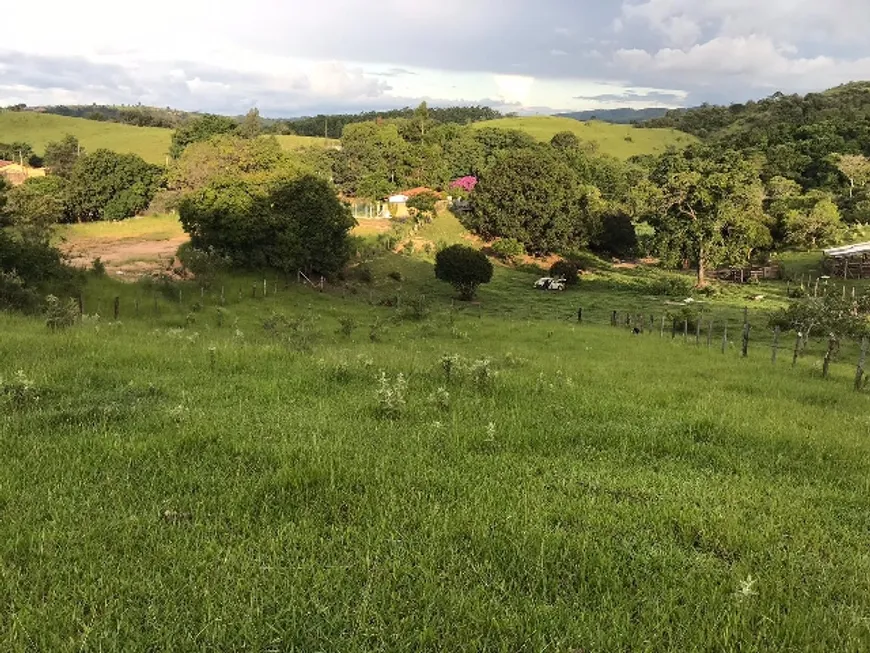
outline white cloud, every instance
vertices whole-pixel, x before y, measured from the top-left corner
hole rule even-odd
[[[698,84],[716,84],[724,77],[738,77],[758,86],[777,87],[785,84],[798,88],[820,88],[870,76],[870,58],[845,61],[825,56],[810,58],[791,58],[769,38],[754,35],[747,37],[718,37],[685,50],[665,48],[652,53],[637,49],[623,49],[616,52],[617,61],[636,71],[649,71],[673,73]]]

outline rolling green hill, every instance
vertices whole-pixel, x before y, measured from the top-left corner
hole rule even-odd
[[[82,147],[89,151],[105,148],[124,153],[135,153],[143,157],[148,162],[160,164],[165,163],[165,158],[169,149],[171,130],[163,128],[141,127],[62,116],[29,112],[1,112],[0,117],[0,142],[9,142],[20,141],[30,143],[38,154],[42,154],[47,143],[60,140],[68,133],[78,137]]]
[[[549,141],[557,132],[570,131],[576,134],[581,140],[599,143],[600,152],[611,154],[621,159],[626,159],[636,155],[662,153],[669,145],[682,146],[696,141],[695,137],[670,129],[638,129],[632,126],[611,124],[598,121],[581,122],[572,118],[549,116],[524,117],[505,118],[475,123],[474,128],[491,127],[522,130],[542,141]]]
[[[150,163],[165,164],[169,148],[172,131],[166,128],[142,127],[34,112],[0,112],[0,142],[10,142],[21,141],[30,143],[38,154],[43,154],[46,143],[62,139],[68,133],[78,138],[83,148],[89,151],[104,148],[124,153],[136,153]],[[278,139],[284,149],[290,150],[311,146],[322,146],[325,141],[321,138],[294,136],[279,136]],[[337,142],[329,141],[331,145]]]

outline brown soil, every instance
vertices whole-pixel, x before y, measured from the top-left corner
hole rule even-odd
[[[175,258],[175,254],[179,246],[188,241],[187,235],[165,240],[141,240],[136,238],[114,239],[101,238],[72,240],[61,244],[60,248],[68,258],[70,265],[83,268],[90,267],[94,259],[99,257],[106,268],[108,274],[133,281],[142,276],[165,270],[170,267]]]

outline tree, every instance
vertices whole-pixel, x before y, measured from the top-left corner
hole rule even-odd
[[[44,159],[44,165],[50,169],[51,174],[66,178],[70,176],[73,167],[78,157],[83,153],[78,140],[74,135],[67,134],[60,142],[50,142],[46,145]]]
[[[3,176],[0,176],[0,227],[4,226],[4,219],[6,215],[6,208],[8,193],[11,187],[11,186]]]
[[[695,266],[698,287],[706,286],[706,272],[710,266],[725,263],[733,264],[746,262],[755,248],[769,245],[772,241],[763,208],[764,195],[757,169],[741,155],[733,151],[718,151],[701,147],[693,147],[681,152],[672,151],[662,156],[651,178],[662,190],[661,212],[650,221],[656,230],[656,241],[659,257],[672,264],[683,261]]]
[[[237,134],[242,138],[247,139],[253,139],[259,136],[262,132],[262,128],[259,110],[256,108],[252,108],[247,113],[241,124],[239,124],[236,130]]]
[[[177,159],[188,145],[195,142],[205,141],[214,136],[222,134],[229,134],[235,131],[237,127],[236,121],[231,118],[210,114],[206,114],[190,121],[176,129],[172,135],[170,150],[170,155],[173,159]]]
[[[574,132],[570,131],[563,131],[556,134],[551,138],[550,143],[551,146],[558,150],[565,151],[575,150],[579,148],[580,144],[580,140]]]
[[[63,178],[52,176],[30,178],[24,183],[11,189],[8,194],[7,211],[11,219],[12,226],[27,240],[34,242],[48,242],[52,226],[63,221],[65,216],[65,205],[66,183]]]
[[[410,198],[407,202],[408,208],[414,208],[421,212],[428,213],[434,213],[439,198],[436,193],[427,191]]]
[[[414,111],[414,121],[420,132],[421,139],[425,138],[426,131],[427,127],[430,122],[429,112],[427,104],[424,100]]]
[[[841,232],[843,226],[838,209],[831,199],[826,197],[816,202],[809,212],[793,209],[786,214],[784,222],[787,242],[800,247],[815,249],[817,247],[834,243]]]
[[[832,155],[837,167],[850,182],[849,193],[849,197],[852,198],[855,187],[863,188],[870,179],[870,160],[866,157],[862,155]]]
[[[68,182],[68,206],[70,218],[79,222],[102,220],[107,208],[111,206],[110,215],[112,220],[130,217],[149,203],[161,182],[162,172],[160,167],[149,164],[136,154],[121,154],[104,149],[100,149],[78,158],[71,172]]]
[[[0,160],[5,160],[35,167],[39,167],[42,163],[42,159],[36,155],[31,144],[24,142],[13,142],[11,143],[0,143]]]
[[[237,178],[244,177],[249,180],[256,178],[265,182],[277,176],[289,178],[313,171],[311,167],[297,160],[299,155],[284,152],[275,137],[244,139],[234,135],[220,135],[203,142],[194,143],[188,146],[177,160],[173,162],[167,174],[167,184],[170,189],[185,192],[200,189],[220,178]]]
[[[491,282],[493,271],[493,265],[483,253],[470,247],[459,245],[453,245],[442,250],[436,255],[435,268],[435,275],[437,279],[450,283],[459,292],[462,299],[467,301],[473,299],[479,285]]]
[[[464,216],[464,226],[486,239],[500,238],[513,238],[522,243],[528,252],[538,254],[553,252],[586,244],[600,226],[599,219],[604,206],[598,190],[592,186],[581,184],[573,170],[544,146],[502,153],[495,162],[480,178],[471,196],[473,209],[470,215]]]
[[[267,187],[242,179],[225,178],[217,180],[182,199],[179,210],[182,225],[190,236],[192,247],[230,257],[236,265],[253,268],[268,267],[288,272],[301,270],[307,274],[317,273],[329,276],[337,273],[350,257],[349,231],[355,224],[349,208],[339,200],[329,182],[311,175],[306,175],[294,180],[278,180]]]

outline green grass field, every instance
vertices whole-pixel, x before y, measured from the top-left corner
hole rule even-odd
[[[0,638],[8,651],[148,650],[361,651],[383,650],[554,651],[857,651],[870,649],[870,558],[866,554],[870,511],[870,393],[851,390],[857,352],[844,347],[827,380],[820,378],[821,341],[791,367],[791,335],[773,365],[765,312],[785,304],[783,282],[727,288],[706,302],[716,328],[712,344],[654,329],[636,336],[621,323],[624,312],[663,315],[675,299],[655,292],[668,272],[601,266],[564,294],[533,291],[536,271],[501,267],[473,304],[454,302],[452,289],[434,279],[431,258],[385,253],[368,263],[374,280],[363,284],[352,269],[344,283],[318,291],[281,277],[250,275],[218,276],[209,284],[122,283],[88,274],[83,296],[86,318],[70,330],[51,333],[39,319],[0,314],[0,579]],[[444,213],[417,236],[462,239],[462,225]],[[741,358],[738,339],[743,306],[753,325],[750,357]],[[106,238],[106,230],[75,225],[68,236]],[[146,238],[148,224],[120,224],[119,233]],[[172,220],[159,217],[149,227],[161,234]],[[720,344],[726,319],[732,325],[723,354]],[[120,321],[110,319],[115,296],[119,298]],[[605,326],[618,308],[621,328]]]
[[[627,125],[618,125],[595,121],[582,122],[569,118],[548,116],[505,118],[474,123],[474,128],[491,127],[523,130],[542,141],[548,141],[557,133],[564,131],[572,131],[582,140],[598,143],[601,152],[613,155],[621,159],[626,159],[636,155],[661,153],[671,146],[682,147],[698,140],[693,136],[670,129],[642,129]]]
[[[114,123],[31,112],[7,112],[0,112],[0,142],[24,141],[31,144],[38,154],[43,154],[46,143],[61,140],[67,133],[76,136],[87,151],[105,148],[124,153],[135,153],[151,163],[165,164],[169,149],[172,131],[168,129],[152,127],[138,127]],[[297,136],[281,136],[277,138],[285,150],[293,150],[302,147],[323,146],[325,142],[333,146],[336,142],[323,139]]]

